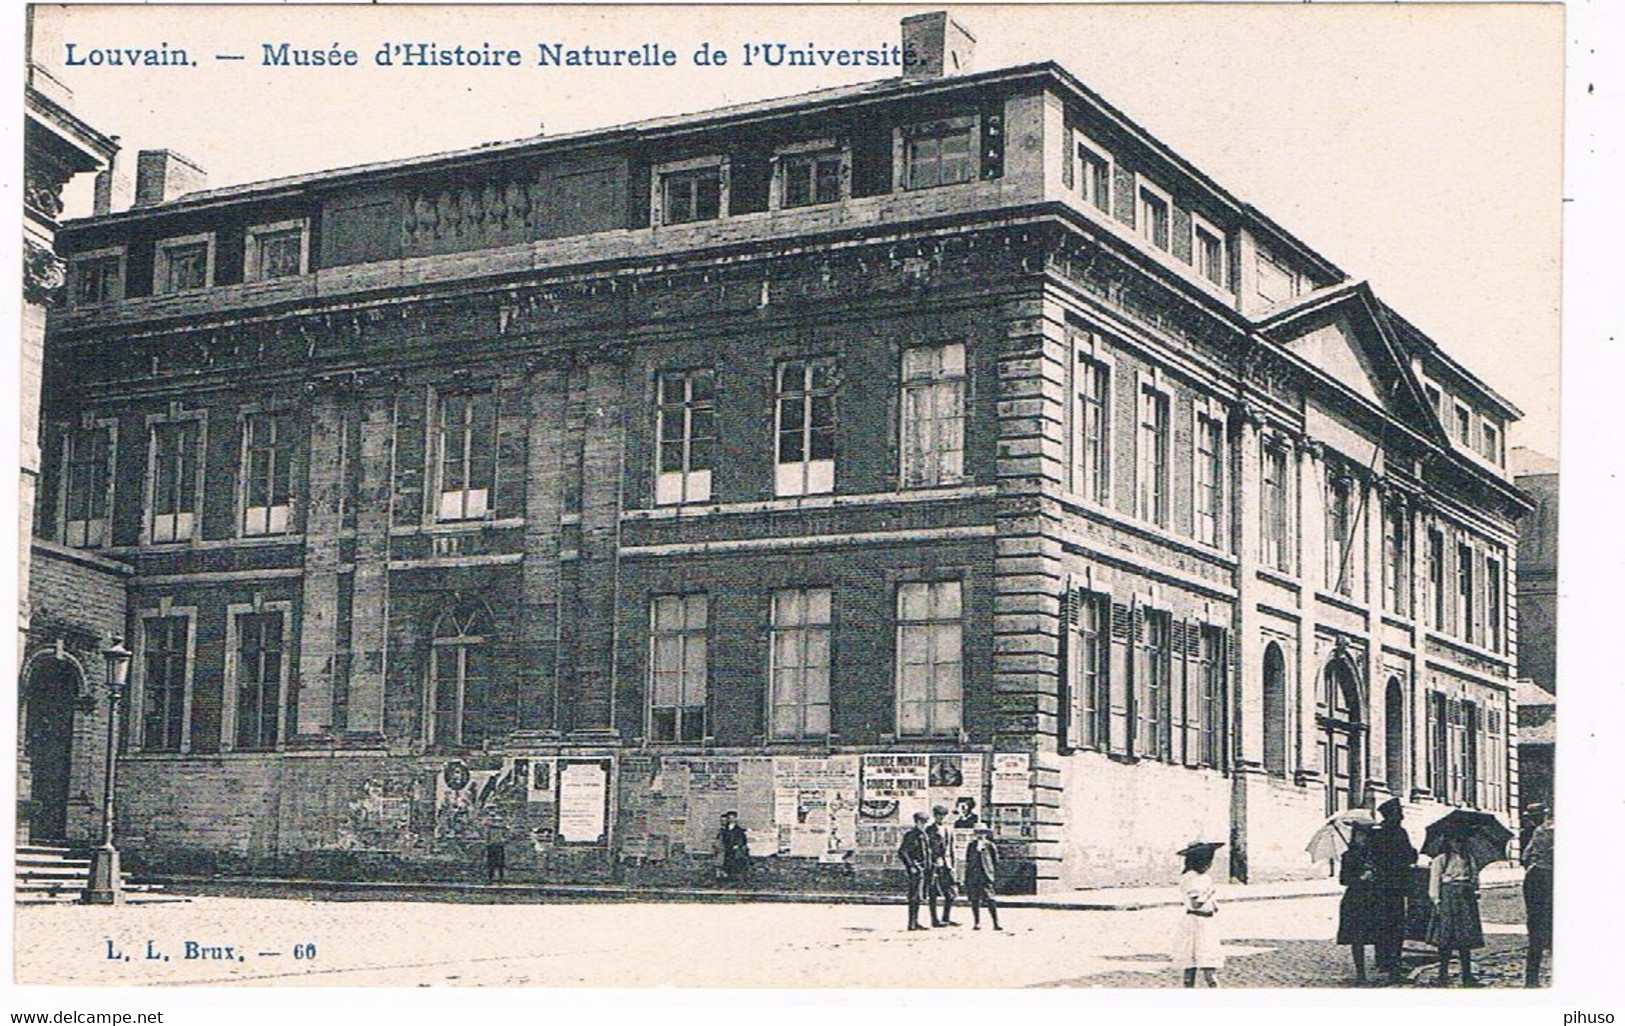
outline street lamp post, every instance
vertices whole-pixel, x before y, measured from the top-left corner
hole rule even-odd
[[[115,638],[102,653],[105,662],[108,693],[108,721],[100,845],[92,854],[88,882],[80,901],[85,904],[112,905],[123,901],[119,853],[114,844],[114,791],[120,704],[122,700],[132,655],[125,647],[121,638]]]

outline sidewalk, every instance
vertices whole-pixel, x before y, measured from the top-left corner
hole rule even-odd
[[[317,899],[410,900],[511,903],[544,900],[615,902],[723,902],[896,905],[905,904],[904,895],[866,892],[823,893],[711,888],[670,888],[588,885],[507,883],[330,881],[286,878],[176,876],[151,876],[170,896],[186,894]],[[1079,911],[1127,911],[1176,905],[1182,902],[1175,886],[1116,887],[1074,890],[1068,893],[1000,896],[1000,906]],[[1333,877],[1321,879],[1221,885],[1218,890],[1221,902],[1258,901],[1340,895],[1344,889]],[[1511,866],[1496,866],[1483,871],[1480,885],[1486,889],[1515,886],[1522,880],[1522,870]]]

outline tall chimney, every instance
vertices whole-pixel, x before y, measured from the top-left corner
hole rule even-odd
[[[170,149],[157,150],[143,150],[138,153],[134,205],[138,207],[161,203],[206,187],[207,175],[195,162]]]
[[[975,39],[943,10],[904,18],[901,23],[902,43],[906,61],[911,54],[914,64],[905,63],[903,78],[909,81],[935,80],[948,75],[967,73],[971,70]]]
[[[104,168],[97,172],[94,180],[93,211],[94,215],[102,215],[127,208],[131,200],[130,182],[118,163],[119,151],[115,151]],[[111,136],[115,143],[119,143],[119,137]]]

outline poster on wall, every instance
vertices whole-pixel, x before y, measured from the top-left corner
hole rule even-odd
[[[527,802],[553,802],[555,798],[553,782],[554,762],[550,759],[535,758],[529,761],[529,779],[527,791]]]
[[[908,823],[915,812],[929,812],[929,758],[925,755],[871,754],[862,756],[862,818],[877,822]]]
[[[1002,753],[993,755],[992,794],[990,800],[993,804],[1015,804],[1032,803],[1033,792],[1030,768],[1030,757],[1028,753]]]
[[[608,793],[611,764],[609,760],[561,761],[558,776],[558,840],[568,844],[603,844],[607,842]]]
[[[778,835],[777,853],[784,856],[814,858],[826,862],[844,862],[854,845],[855,823],[859,793],[859,765],[857,756],[834,756],[826,758],[806,757],[779,757],[773,761],[773,813]]]

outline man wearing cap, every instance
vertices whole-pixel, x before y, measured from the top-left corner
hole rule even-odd
[[[951,917],[957,888],[953,832],[946,821],[949,811],[946,806],[939,804],[932,808],[933,821],[926,831],[931,850],[930,905],[934,926],[959,926]],[[939,919],[937,911],[939,897],[942,901],[942,911]]]
[[[721,827],[718,837],[718,845],[721,857],[721,877],[725,882],[737,883],[742,881],[749,865],[748,837],[745,830],[738,824],[736,811],[728,811],[723,814]]]
[[[927,815],[921,811],[913,814],[913,826],[904,833],[897,855],[907,874],[908,890],[908,927],[910,931],[924,929],[919,922],[919,912],[928,886],[927,879],[931,863],[930,843],[926,834]]]
[[[1375,938],[1376,969],[1395,981],[1400,977],[1402,970],[1400,954],[1405,938],[1405,900],[1409,882],[1409,872],[1416,862],[1417,853],[1403,824],[1403,806],[1398,798],[1390,798],[1377,807],[1380,821],[1370,832],[1367,854],[1372,875],[1369,901],[1373,904],[1366,919]]]
[[[1526,870],[1523,882],[1528,944],[1525,971],[1525,987],[1539,986],[1539,971],[1544,954],[1551,948],[1552,932],[1553,848],[1554,828],[1546,805],[1533,801],[1525,810],[1524,822],[1533,828],[1521,848],[1521,858]]]

